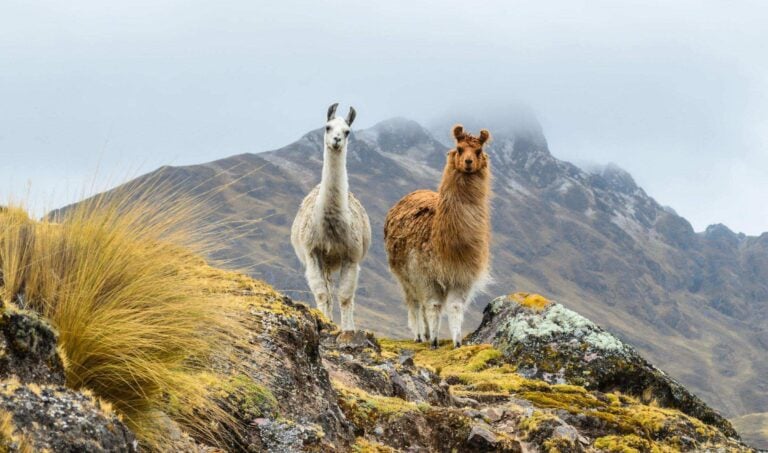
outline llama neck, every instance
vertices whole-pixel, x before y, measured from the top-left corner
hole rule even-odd
[[[333,151],[326,148],[324,152],[324,157],[322,175],[318,197],[318,202],[316,205],[318,215],[324,216],[330,212],[348,212],[348,179],[346,165],[346,147],[340,152]]]
[[[458,261],[472,262],[487,255],[490,232],[490,173],[487,167],[473,174],[467,174],[454,170],[451,165],[446,165],[439,190],[439,198],[434,219],[433,234],[436,240],[437,250],[446,259],[453,258]]]

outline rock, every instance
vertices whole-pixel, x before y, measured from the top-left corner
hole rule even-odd
[[[269,453],[285,453],[302,452],[320,444],[320,439],[322,436],[322,431],[316,426],[298,424],[280,420],[262,419],[258,424],[254,425],[256,431],[245,451],[254,451]]]
[[[513,295],[496,298],[486,307],[481,325],[468,338],[468,342],[475,344],[490,343],[504,354],[504,359],[510,363],[517,365],[519,373],[526,377],[545,380],[551,384],[566,382],[602,392],[618,391],[635,396],[648,403],[652,400],[664,407],[675,408],[719,429],[728,437],[739,438],[730,422],[674,380],[639,355],[636,350],[582,316],[557,303],[553,302],[528,304]]]
[[[238,351],[233,357],[226,357],[219,366],[223,369],[242,370],[242,381],[257,384],[260,394],[275,402],[275,407],[268,411],[258,405],[246,410],[239,410],[233,414],[243,425],[257,427],[254,432],[238,432],[232,450],[247,449],[249,445],[265,445],[265,451],[290,451],[296,444],[322,451],[333,446],[347,448],[354,440],[352,428],[342,413],[337,401],[337,394],[333,387],[327,370],[324,366],[320,351],[321,329],[329,327],[315,316],[306,305],[295,303],[287,297],[268,296],[254,298],[250,306],[247,327],[252,334],[248,347]],[[275,421],[270,411],[280,414],[282,420],[290,420],[291,424]]]
[[[497,422],[501,420],[504,415],[503,409],[492,407],[484,410],[483,411],[484,416],[491,422]]]
[[[479,451],[493,451],[498,442],[497,437],[486,427],[478,424],[473,426],[472,427],[467,440],[468,446]]]
[[[2,421],[8,424],[10,433],[0,433],[0,452],[12,445],[21,450],[24,444],[33,451],[76,452],[134,452],[139,450],[133,435],[118,418],[115,414],[101,411],[97,402],[81,393],[73,391],[61,386],[40,386],[36,384],[23,384],[13,381],[0,382],[0,417],[6,417]],[[4,437],[11,433],[11,439]]]
[[[0,379],[14,376],[22,383],[32,382],[42,384],[63,385],[65,381],[63,364],[57,352],[57,335],[53,329],[33,312],[25,311],[10,306],[0,309]]]
[[[348,331],[340,333],[336,338],[336,345],[340,350],[349,351],[361,351],[367,348],[370,348],[380,353],[380,348],[377,341],[372,333],[360,330]]]
[[[413,367],[414,366],[413,355],[412,353],[402,353],[399,358],[398,361],[401,366],[409,367]]]

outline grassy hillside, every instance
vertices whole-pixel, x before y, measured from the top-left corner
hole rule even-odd
[[[739,432],[746,443],[756,448],[768,450],[768,413],[754,413],[735,418],[731,420],[734,426]]]

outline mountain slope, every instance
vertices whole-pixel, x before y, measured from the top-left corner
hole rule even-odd
[[[493,293],[511,289],[541,292],[611,329],[727,416],[766,411],[768,400],[768,234],[753,238],[737,234],[718,224],[696,234],[688,222],[652,199],[622,170],[613,166],[589,173],[552,156],[542,134],[517,132],[509,135],[497,134],[489,150],[494,172],[493,227]],[[289,228],[302,197],[319,181],[322,156],[322,130],[313,130],[285,148],[258,154],[244,154],[203,165],[163,168],[137,182],[156,177],[176,181],[186,190],[207,195],[202,215],[218,226],[220,242],[216,257],[246,270],[297,299],[311,301],[300,267],[289,243]],[[408,335],[399,290],[388,270],[382,244],[382,222],[389,207],[402,196],[418,188],[436,188],[448,147],[415,122],[398,118],[352,134],[349,150],[350,187],[366,207],[372,222],[373,244],[361,275],[356,318],[360,326],[386,335]],[[478,306],[468,316],[466,331],[473,329],[481,319]]]

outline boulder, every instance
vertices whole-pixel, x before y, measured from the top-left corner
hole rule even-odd
[[[618,390],[624,394],[636,396],[646,403],[653,401],[662,406],[677,409],[719,429],[728,437],[739,438],[729,421],[665,373],[648,362],[632,347],[584,317],[560,304],[549,301],[536,294],[516,293],[494,299],[485,309],[481,326],[466,339],[472,344],[489,343],[503,353],[505,360],[517,366],[518,373],[527,378],[540,379],[552,384],[568,383],[603,392]]]

